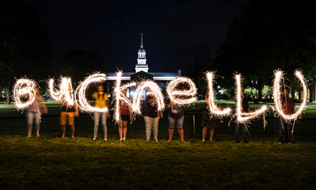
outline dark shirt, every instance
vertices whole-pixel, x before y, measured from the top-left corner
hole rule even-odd
[[[249,105],[247,97],[243,97],[242,104],[243,112],[248,112],[249,106]]]
[[[73,106],[69,105],[68,106],[66,102],[65,101],[62,105],[61,110],[61,112],[75,112],[74,105]]]
[[[146,100],[142,105],[143,112],[143,116],[153,117],[152,118],[158,117],[157,105],[158,104],[152,103],[147,102],[151,99],[153,99],[152,97],[148,96],[147,95]]]
[[[184,115],[184,109],[182,105],[175,105],[177,104],[172,105],[170,102],[170,99],[167,103],[167,104],[171,104],[171,107],[168,112],[168,116],[173,117],[171,118],[177,119],[182,118]]]
[[[295,105],[294,100],[291,98],[284,99],[286,98],[283,96],[281,98],[281,103],[282,109],[284,113],[284,114],[289,115],[293,113],[294,113],[294,109]]]

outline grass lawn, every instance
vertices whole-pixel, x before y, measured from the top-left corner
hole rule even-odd
[[[0,189],[131,189],[316,189],[316,128],[315,124],[316,106],[312,105],[305,109],[302,121],[295,125],[294,144],[277,144],[278,121],[272,117],[267,117],[268,126],[264,131],[262,120],[254,120],[250,126],[249,144],[236,144],[234,140],[234,123],[232,122],[228,125],[230,119],[223,119],[215,130],[213,142],[201,143],[201,111],[203,104],[196,105],[195,108],[187,108],[184,125],[184,130],[186,143],[181,142],[175,129],[174,141],[167,142],[168,132],[168,119],[166,113],[159,123],[159,142],[145,142],[145,130],[143,118],[139,117],[128,127],[127,140],[119,142],[118,128],[109,118],[107,122],[108,130],[108,142],[102,139],[103,131],[100,125],[97,141],[93,141],[93,121],[89,114],[82,114],[75,119],[76,129],[76,141],[70,138],[60,139],[59,112],[59,104],[48,104],[49,114],[43,116],[41,126],[41,137],[26,138],[26,122],[25,113],[21,114],[14,109],[0,108]],[[195,114],[196,123],[195,134],[193,124],[192,114]]]

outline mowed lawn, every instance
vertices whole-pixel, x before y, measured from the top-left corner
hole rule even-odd
[[[66,139],[60,139],[59,112],[59,105],[49,104],[49,114],[42,116],[40,137],[33,136],[26,139],[26,122],[25,113],[21,114],[14,109],[0,108],[0,189],[7,189],[165,189],[316,189],[316,122],[313,118],[316,114],[316,106],[310,106],[304,112],[303,118],[300,123],[295,125],[294,144],[277,144],[278,121],[272,117],[266,117],[268,124],[264,131],[262,119],[253,121],[250,125],[250,136],[248,135],[249,144],[236,144],[234,138],[234,120],[228,125],[230,118],[223,119],[215,130],[213,142],[201,143],[201,111],[198,110],[204,106],[197,105],[194,109],[188,109],[185,116],[184,131],[186,143],[181,142],[175,129],[173,142],[167,142],[168,132],[168,119],[166,113],[159,123],[159,142],[145,142],[145,130],[143,118],[139,117],[128,127],[127,140],[119,142],[118,127],[110,118],[107,122],[108,130],[108,141],[103,140],[103,130],[99,125],[98,139],[93,142],[93,120],[89,114],[82,114],[75,119],[76,131],[76,140],[72,140],[69,136],[68,126]],[[195,134],[192,114],[195,114]]]

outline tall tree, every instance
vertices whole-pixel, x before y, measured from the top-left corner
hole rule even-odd
[[[249,86],[256,87],[259,91],[259,95],[261,100],[261,91],[264,85],[270,85],[272,81],[271,75],[275,69],[283,69],[291,81],[290,86],[293,82],[293,73],[295,69],[299,68],[303,69],[308,80],[316,80],[316,68],[315,64],[316,60],[316,15],[313,13],[316,8],[316,2],[312,0],[299,1],[291,0],[284,1],[280,0],[248,0],[241,9],[238,16],[232,19],[226,34],[227,40],[218,46],[217,56],[213,61],[221,75],[226,75],[231,73],[238,72],[242,74],[244,78],[244,84]]]
[[[37,10],[34,5],[31,5],[23,0],[10,0],[8,1],[0,1],[0,86],[6,87],[7,97],[7,101],[9,104],[11,87],[13,85],[15,78],[19,78],[25,76],[37,80],[46,78],[52,71],[52,65],[51,63],[53,46],[51,44],[51,39],[47,28],[41,19],[41,15]]]
[[[57,64],[57,71],[58,75],[66,76],[70,76],[71,77],[73,82],[77,82],[81,81],[89,74],[91,74],[95,72],[99,72],[106,73],[106,66],[103,57],[96,53],[92,53],[84,50],[76,50],[66,54],[61,58]]]

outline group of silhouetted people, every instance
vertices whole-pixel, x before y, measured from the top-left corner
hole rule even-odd
[[[153,133],[153,140],[158,142],[158,133],[159,119],[164,117],[162,111],[158,111],[158,109],[155,94],[150,88],[145,100],[141,106],[145,124],[146,141],[150,141],[151,133]],[[47,113],[47,109],[43,101],[43,99],[39,94],[39,88],[35,86],[35,100],[29,107],[27,111],[27,136],[30,138],[34,121],[35,125],[36,135],[39,136],[41,113]],[[185,142],[183,129],[184,115],[184,107],[168,100],[167,104],[169,125],[169,136],[168,141],[172,140],[174,129],[176,127],[178,131],[181,141]],[[70,103],[66,101],[62,101],[60,117],[61,133],[61,138],[65,138],[66,124],[70,125],[71,138],[75,140],[75,131],[74,120],[79,114],[77,102]],[[205,142],[206,135],[209,130],[210,139],[208,140],[213,141],[214,128],[216,128],[218,118],[210,112],[207,105],[209,94],[209,89],[205,96],[205,107],[202,116],[202,142]],[[127,127],[128,121],[132,120],[133,117],[130,106],[123,100],[119,100],[119,132],[120,140],[126,141]],[[102,124],[105,142],[107,139],[107,128],[106,121],[110,116],[110,112],[94,112],[94,133],[93,140],[97,140],[97,135],[100,119]],[[293,122],[285,121],[280,115],[278,116],[279,126],[278,141],[281,145],[284,134],[286,142],[290,143],[290,135],[292,128]],[[101,108],[109,107],[109,101],[108,94],[104,92],[103,86],[99,85],[96,92],[92,93],[92,97],[95,101],[95,107],[103,109]],[[281,104],[285,114],[288,115],[294,113],[295,104],[293,99],[289,98],[289,89],[285,88],[283,91],[283,95],[281,98]],[[236,143],[240,143],[239,138],[239,129],[242,128],[243,134],[243,142],[248,143],[247,138],[247,128],[245,124],[236,123],[235,128],[235,139]],[[242,95],[242,111],[246,112],[250,112],[248,101],[246,97]],[[121,94],[126,95],[126,89],[121,90]]]

